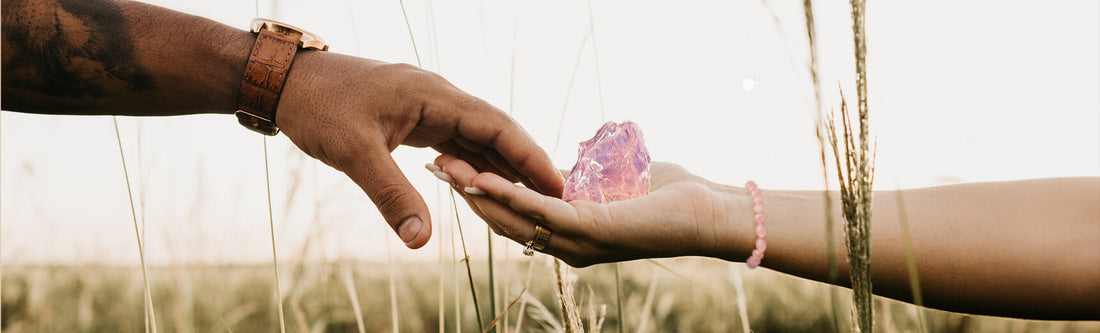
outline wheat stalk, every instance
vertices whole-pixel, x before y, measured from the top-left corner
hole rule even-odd
[[[860,127],[858,135],[853,133],[847,105],[841,91],[841,108],[843,145],[838,141],[834,115],[830,113],[826,122],[838,172],[843,215],[845,219],[846,243],[848,251],[849,272],[853,294],[855,325],[854,329],[859,332],[871,332],[873,320],[871,275],[870,267],[871,249],[870,227],[871,217],[871,187],[874,169],[867,133],[868,121],[866,110],[861,110],[859,116]],[[844,159],[840,158],[843,150]]]
[[[565,332],[570,333],[583,333],[584,329],[580,317],[580,312],[574,297],[574,288],[575,278],[571,272],[571,268],[563,263],[560,259],[554,258],[553,262],[557,283],[557,296],[559,297],[562,313]]]
[[[873,332],[872,286],[871,275],[871,186],[873,181],[874,165],[869,155],[872,154],[869,144],[869,110],[868,105],[866,59],[867,51],[865,29],[865,0],[851,0],[853,25],[854,47],[857,76],[857,92],[859,123],[859,163],[853,179],[850,174],[849,182],[857,188],[849,196],[854,214],[845,213],[850,219],[848,242],[852,284],[854,292],[854,298],[858,315],[858,328],[860,332]]]

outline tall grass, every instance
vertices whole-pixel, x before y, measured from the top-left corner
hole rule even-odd
[[[874,163],[871,157],[872,153],[869,142],[869,112],[867,90],[867,72],[866,68],[867,46],[865,23],[865,0],[851,0],[854,43],[854,51],[857,79],[856,85],[858,105],[859,136],[858,165],[854,171],[851,164],[855,159],[849,160],[848,169],[853,172],[847,175],[847,186],[842,186],[842,197],[845,217],[849,222],[847,230],[848,234],[847,242],[849,250],[850,271],[855,307],[858,315],[857,328],[860,332],[872,332],[873,326],[871,267],[871,207],[872,196],[871,191],[874,172]],[[845,137],[846,142],[853,142],[850,128]],[[854,155],[850,147],[847,155]]]
[[[565,332],[570,333],[584,333],[584,328],[580,318],[580,310],[576,303],[574,294],[576,277],[572,273],[572,268],[565,264],[560,260],[556,258],[553,261],[554,270],[556,278],[557,294],[562,313],[562,320]]]
[[[814,95],[815,107],[814,111],[815,123],[815,134],[818,141],[824,181],[824,188],[822,192],[824,203],[824,234],[826,247],[827,283],[836,284],[838,272],[838,266],[836,248],[835,222],[833,214],[832,193],[829,186],[829,175],[827,158],[826,133],[827,127],[824,121],[820,79],[818,65],[818,49],[816,28],[812,0],[804,0],[803,5],[810,61],[809,67]],[[837,304],[837,295],[834,288],[830,295],[827,305],[836,314],[839,308]],[[838,322],[834,316],[834,332],[841,332]]]
[[[138,267],[5,265],[3,279],[3,332],[136,332],[142,330],[143,284]],[[269,305],[273,283],[269,265],[240,266],[228,265],[189,266],[177,272],[167,267],[149,266],[150,287],[155,295],[154,304],[160,322],[188,321],[193,332],[272,332],[278,330],[276,308]],[[714,288],[704,288],[682,279],[663,278],[656,287],[650,307],[644,305],[656,266],[642,262],[622,263],[623,307],[632,320],[623,323],[611,316],[603,324],[603,331],[636,331],[643,313],[648,313],[646,332],[741,332],[728,265],[701,258],[662,259],[664,265],[679,271],[690,272],[697,282]],[[352,332],[359,330],[354,307],[340,278],[341,266],[350,267],[366,332],[391,332],[388,265],[384,262],[346,262],[306,265],[310,279],[301,286],[301,310],[306,323],[288,315],[288,327],[303,326],[321,331]],[[758,270],[744,276],[746,301],[749,305],[746,318],[754,331],[818,332],[831,330],[833,313],[819,305],[827,299],[829,290],[838,290],[844,299],[841,306],[850,307],[850,291],[766,270]],[[479,332],[469,306],[456,307],[451,299],[436,299],[438,279],[447,279],[449,295],[452,278],[423,273],[433,270],[434,263],[405,263],[395,271],[398,295],[405,301],[398,304],[400,324],[404,331],[431,331],[443,320],[454,331],[456,319],[437,317],[436,302],[444,302],[448,313],[458,312],[464,319],[456,332]],[[925,309],[927,332],[1097,332],[1100,322],[1054,322],[965,315]],[[586,295],[585,310],[598,303],[615,299],[612,265],[599,265],[578,270],[577,288],[592,289],[593,295]],[[877,316],[890,319],[875,323],[879,331],[909,332],[918,330],[912,305],[887,299],[879,299]],[[515,306],[537,307],[536,303],[552,305],[558,301],[549,265],[535,264],[530,286]],[[513,332],[553,332],[551,323],[542,325],[534,310],[519,318],[512,310],[512,319],[524,318],[521,328]],[[190,284],[197,293],[178,293],[176,284]],[[189,304],[194,313],[182,318],[183,312],[172,310]],[[482,271],[487,265],[483,259],[473,261],[475,271]],[[460,284],[456,290],[468,303],[467,288]],[[487,285],[487,277],[475,276],[479,289]],[[524,275],[527,266],[513,266],[513,274]],[[546,310],[553,319],[559,316],[553,306]],[[850,325],[848,318],[839,318],[844,325]],[[89,318],[82,325],[80,317]]]
[[[912,243],[912,239],[908,222],[908,217],[903,197],[902,191],[898,190],[894,191],[897,208],[899,216],[899,221],[906,258],[906,266],[909,277],[911,296],[916,309],[920,331],[925,332],[925,318],[923,309],[923,300],[920,285],[919,273],[917,268],[914,248]]]
[[[283,301],[280,280],[274,224],[274,219],[271,195],[269,158],[267,144],[267,137],[263,136],[263,145],[265,169],[265,180],[267,196],[267,203],[269,216],[269,226],[272,254],[273,269],[274,273],[275,293],[275,297],[277,304],[280,332],[285,333],[286,329],[283,305]]]
[[[458,209],[453,190],[450,191],[451,201],[454,209],[456,221],[455,224],[458,228],[459,232],[459,239],[461,240],[463,257],[462,261],[465,263],[466,267],[467,276],[469,280],[469,284],[473,300],[475,313],[479,331],[484,331],[485,329],[480,308],[480,303],[478,302],[476,289],[469,256],[466,249],[466,246],[463,234],[461,221],[458,217]]]
[[[112,118],[119,150],[120,158],[127,190],[132,216],[142,275],[144,287],[143,311],[147,314],[146,318],[147,322],[146,330],[150,330],[155,333],[157,330],[155,311],[153,307],[152,294],[149,284],[149,280],[144,257],[145,253],[143,245],[143,238],[139,229],[135,204],[129,175],[118,123],[117,116],[112,117]]]
[[[342,279],[354,312],[358,332],[362,333],[366,332],[362,314],[362,308],[360,304],[353,277],[350,269],[346,266],[342,266],[342,273],[341,277]],[[393,281],[392,274],[391,275],[391,281]],[[391,306],[397,307],[391,303]]]
[[[871,256],[871,185],[873,181],[873,164],[867,136],[867,114],[865,109],[860,111],[859,118],[860,126],[858,134],[853,133],[847,106],[841,92],[841,106],[843,146],[838,141],[832,112],[827,122],[841,189],[842,212],[845,219],[846,243],[848,251],[849,272],[853,294],[855,325],[854,330],[858,332],[871,332],[873,320],[872,293],[870,262]],[[856,148],[857,143],[861,148]]]

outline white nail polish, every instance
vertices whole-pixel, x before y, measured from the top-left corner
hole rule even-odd
[[[434,171],[433,173],[436,177],[442,181],[453,184],[454,182],[453,178],[449,175],[441,171]]]
[[[425,168],[430,171],[434,173],[435,172],[441,171],[441,168],[438,166],[432,163],[427,163],[426,165],[425,163]]]
[[[476,195],[483,195],[487,194],[487,192],[479,188],[475,187],[465,187],[464,190],[466,193]]]

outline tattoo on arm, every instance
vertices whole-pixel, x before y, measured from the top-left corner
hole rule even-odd
[[[146,91],[156,89],[150,72],[135,60],[133,45],[127,23],[120,7],[112,1],[82,0],[4,0],[2,25],[3,35],[3,108],[29,112],[70,111],[98,98],[120,98],[122,94]]]

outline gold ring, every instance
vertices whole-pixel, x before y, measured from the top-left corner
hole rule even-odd
[[[525,243],[525,248],[522,253],[527,256],[532,256],[536,250],[541,252],[545,249],[549,242],[551,237],[551,231],[539,225],[536,225],[533,239]]]

